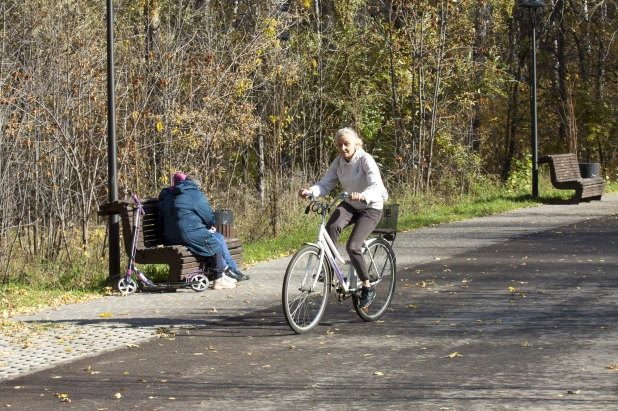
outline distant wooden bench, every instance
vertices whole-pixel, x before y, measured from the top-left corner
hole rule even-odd
[[[193,253],[185,247],[180,245],[166,246],[159,227],[159,200],[155,198],[141,199],[145,213],[140,220],[139,234],[135,259],[137,264],[160,264],[169,265],[168,282],[184,281],[186,276],[197,269],[202,268],[207,258]],[[137,208],[133,200],[121,200],[101,204],[98,214],[102,216],[107,216],[116,214],[120,215],[125,249],[128,256],[131,252],[131,242],[133,234],[133,219]],[[235,263],[241,264],[244,250],[242,241],[236,238],[225,238],[226,244]],[[218,231],[224,234],[230,232],[229,227],[219,227],[215,225]]]
[[[571,153],[566,154],[557,154],[544,156],[539,159],[539,164],[548,163],[550,167],[551,179],[552,184],[556,189],[575,190],[575,195],[571,198],[571,202],[578,203],[581,201],[600,200],[605,190],[605,179],[601,177],[585,178],[581,178],[579,163],[576,155]]]

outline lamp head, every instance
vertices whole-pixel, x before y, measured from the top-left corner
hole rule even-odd
[[[535,9],[542,8],[546,6],[546,3],[543,2],[538,0],[533,0],[522,3],[520,3],[519,6],[524,8]]]

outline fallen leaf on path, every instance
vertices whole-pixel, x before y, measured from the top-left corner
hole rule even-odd
[[[450,354],[445,357],[445,358],[449,358],[462,357],[462,355],[457,352],[454,352]]]
[[[104,312],[106,313],[102,313],[98,314],[98,316],[104,318],[109,317],[113,317],[113,314],[108,312]]]
[[[379,376],[383,376],[384,374],[382,372],[378,371],[376,372],[374,372],[373,375]]]

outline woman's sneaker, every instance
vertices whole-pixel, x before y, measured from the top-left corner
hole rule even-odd
[[[235,283],[226,282],[223,278],[214,281],[212,287],[213,290],[232,289],[236,287]]]
[[[365,308],[369,307],[372,303],[376,295],[375,289],[372,285],[371,287],[362,287],[361,291],[361,295],[359,303],[359,307],[361,308]]]

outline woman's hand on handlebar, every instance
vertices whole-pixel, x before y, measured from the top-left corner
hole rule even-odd
[[[361,193],[353,192],[349,194],[349,199],[353,201],[360,201],[365,202],[366,200],[364,196]]]
[[[312,191],[307,189],[300,189],[298,193],[300,197],[305,198],[309,198],[314,197],[314,195]]]

